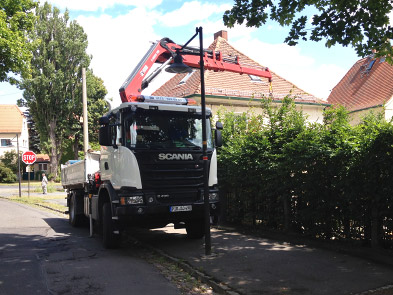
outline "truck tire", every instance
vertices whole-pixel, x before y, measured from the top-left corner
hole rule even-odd
[[[77,209],[78,203],[76,203],[82,201],[77,198],[77,194],[74,190],[72,193],[72,195],[70,200],[69,209],[69,222],[73,227],[77,227],[81,225],[83,222],[83,218],[84,216],[80,214],[77,214]]]
[[[205,233],[205,228],[204,219],[197,219],[199,220],[194,220],[186,222],[186,230],[188,238],[193,239],[199,239],[204,237]]]
[[[118,234],[113,233],[116,229],[114,225],[114,223],[112,219],[112,215],[111,204],[106,202],[103,206],[102,227],[103,242],[104,248],[109,249],[111,249],[119,247],[120,243],[120,233]]]

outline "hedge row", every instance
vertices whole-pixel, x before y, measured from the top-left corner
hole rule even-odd
[[[354,127],[350,125],[347,111],[343,108],[325,110],[323,124],[308,123],[304,114],[296,109],[292,99],[286,97],[280,107],[274,107],[268,102],[261,106],[264,115],[256,115],[251,112],[240,115],[223,110],[218,115],[224,124],[223,137],[226,145],[219,151],[219,178],[223,200],[226,220],[233,223],[267,227],[287,231],[293,231],[320,239],[334,239],[358,241],[377,247],[381,245],[391,247],[393,243],[393,128],[392,122],[386,122],[381,115],[370,115],[364,118],[362,123]]]

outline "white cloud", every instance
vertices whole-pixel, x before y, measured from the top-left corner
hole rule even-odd
[[[106,9],[112,7],[117,4],[131,6],[153,8],[157,6],[162,3],[162,0],[150,0],[146,1],[134,0],[79,0],[66,0],[68,1],[60,0],[51,0],[47,2],[49,2],[60,9],[68,8],[70,10],[94,11],[101,9],[105,10]]]
[[[161,16],[159,21],[164,25],[169,27],[173,27],[182,26],[189,24],[195,21],[202,21],[206,20],[211,16],[218,13],[221,14],[226,10],[232,7],[228,4],[219,5],[207,3],[202,3],[198,1],[193,1],[191,2],[186,2],[178,9],[165,14]]]
[[[108,15],[103,15],[99,17],[87,17],[81,16],[77,18],[78,23],[82,25],[88,36],[89,45],[88,49],[88,53],[93,55],[91,66],[95,75],[102,78],[108,90],[108,97],[113,98],[115,103],[120,103],[119,88],[147,51],[151,44],[149,41],[154,41],[161,38],[154,33],[152,25],[157,16],[154,12],[149,12],[142,8],[137,8],[132,10],[127,14],[115,18]],[[147,19],[151,20],[149,25],[145,25]]]

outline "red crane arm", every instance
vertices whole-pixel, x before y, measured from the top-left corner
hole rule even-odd
[[[199,63],[200,59],[199,54],[199,50],[194,48],[188,47],[183,48],[168,38],[164,38],[158,42],[154,43],[136,67],[123,84],[119,90],[122,102],[127,102],[131,101],[131,97],[140,95],[143,89],[147,87],[144,83],[144,79],[154,63],[164,63],[173,62],[173,58],[177,50],[180,51],[183,59],[183,63],[193,68],[200,68]],[[239,62],[238,57],[223,57],[222,53],[208,50],[204,50],[204,69],[216,71],[227,71],[242,74],[248,74],[266,78],[271,82],[272,77],[268,68],[255,68],[242,66]]]

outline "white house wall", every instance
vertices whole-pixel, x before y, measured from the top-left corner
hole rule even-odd
[[[23,119],[22,132],[18,134],[18,142],[17,141],[17,133],[0,133],[0,139],[10,139],[11,141],[11,146],[0,146],[0,157],[2,157],[3,156],[5,152],[9,152],[13,150],[17,153],[17,144],[19,142],[19,149],[20,153],[22,153],[29,150],[29,138],[28,134],[27,121],[25,117]]]

